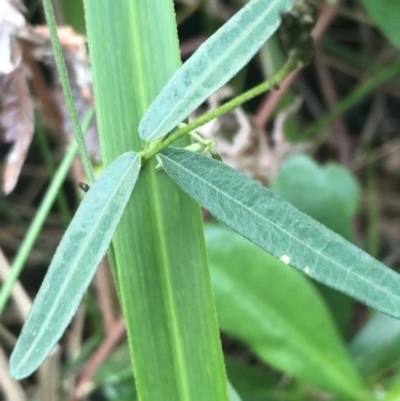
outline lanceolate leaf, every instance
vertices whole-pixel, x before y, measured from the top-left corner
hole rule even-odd
[[[139,126],[139,134],[142,139],[149,141],[163,137],[187,117],[196,108],[230,79],[246,64],[262,45],[277,29],[281,21],[281,14],[290,10],[295,0],[252,0],[245,6],[220,29],[205,42],[196,52],[172,77],[145,114]]]
[[[10,360],[10,369],[13,379],[21,379],[29,375],[38,368],[56,344],[74,315],[85,292],[102,258],[106,252],[136,182],[140,168],[140,158],[135,152],[129,152],[120,156],[112,163],[108,167],[87,193],[59,245],[19,338]]]
[[[400,276],[336,234],[273,194],[271,191],[221,163],[190,151],[168,148],[161,153],[160,158],[165,171],[178,185],[218,219],[246,238],[291,266],[300,270],[316,280],[341,291],[393,317],[400,317]]]

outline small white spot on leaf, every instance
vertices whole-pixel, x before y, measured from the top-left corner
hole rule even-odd
[[[280,258],[280,260],[286,264],[289,264],[290,262],[290,257],[286,255],[282,255]]]
[[[304,272],[308,275],[310,273],[310,269],[307,265],[304,269]]]

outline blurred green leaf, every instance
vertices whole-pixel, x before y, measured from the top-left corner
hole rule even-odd
[[[242,394],[244,399],[247,400],[247,396],[252,393],[258,393],[267,391],[276,386],[281,378],[281,375],[274,370],[269,368],[261,369],[259,367],[249,366],[247,362],[241,363],[233,357],[229,357],[229,351],[225,357],[225,364],[228,377],[240,394]],[[212,234],[211,236],[206,236],[206,240],[213,240]],[[205,230],[208,230],[207,225]],[[210,250],[213,247],[212,244]]]
[[[225,361],[228,376],[230,381],[235,387],[241,396],[243,401],[303,401],[304,397],[300,388],[302,385],[289,380],[283,384],[282,378],[282,374],[268,366],[261,366],[261,364],[255,366],[245,358],[240,357],[238,358],[226,356]],[[311,401],[315,398],[307,398],[307,401]],[[245,360],[241,362],[238,360]]]
[[[273,192],[289,202],[303,212],[309,215],[346,239],[351,240],[351,219],[357,210],[360,194],[360,188],[354,177],[342,166],[335,164],[330,164],[323,168],[317,165],[310,157],[303,155],[293,157],[283,164],[270,188]]]
[[[383,370],[387,370],[394,363],[400,361],[400,320],[394,319],[388,316],[377,313],[373,316],[356,336],[352,342],[349,349],[355,364],[361,374],[365,376],[376,374]]]
[[[129,378],[133,382],[132,368],[131,363],[128,345],[129,344],[125,343],[114,350],[96,372],[95,377],[95,383],[98,385],[102,385],[108,383],[112,383],[117,384]]]
[[[128,344],[125,343],[114,350],[103,364],[99,368],[95,375],[94,382],[95,388],[100,387],[104,396],[110,401],[132,401],[136,400],[137,396],[134,378],[133,377]]]
[[[400,2],[393,0],[361,0],[361,2],[364,6],[368,12],[371,19],[387,38],[391,43],[400,48],[399,22],[400,20]]]
[[[160,157],[164,170],[179,186],[218,219],[268,252],[281,259],[291,266],[305,273],[316,280],[341,291],[389,315],[400,317],[400,276],[361,250],[287,203],[267,189],[240,173],[213,159],[182,149],[168,148],[161,152]]]
[[[190,113],[227,82],[246,64],[268,38],[276,31],[281,21],[281,13],[289,11],[295,0],[252,0],[208,39],[182,67],[178,69],[146,112],[139,126],[139,134],[142,139],[149,141],[163,137],[185,119]]]
[[[62,0],[61,5],[65,23],[73,27],[75,31],[79,32],[81,34],[85,34],[85,23],[83,1],[81,0]]]
[[[400,401],[400,377],[397,377],[397,379],[393,385],[387,390],[387,392],[383,398],[382,396],[382,401]]]
[[[228,383],[228,390],[230,401],[241,401],[241,398],[234,387],[232,385],[229,381]]]
[[[102,387],[102,393],[106,400],[111,401],[133,401],[137,400],[137,396],[135,387],[134,382],[132,377],[124,380],[117,383],[112,381],[110,382],[106,382]]]
[[[81,344],[78,354],[73,357],[72,359],[68,359],[62,369],[61,375],[62,379],[76,374],[77,372],[82,370],[87,360],[94,351],[100,344],[103,338],[104,337],[95,335],[88,338],[85,342]],[[91,300],[88,296],[85,300],[85,304],[87,303],[87,299]]]
[[[360,399],[363,389],[361,382],[349,359],[327,311],[318,294],[302,275],[238,235],[224,227],[218,226],[207,226],[206,231],[207,244],[219,322],[222,330],[247,344],[261,359],[288,374],[335,393]]]
[[[305,385],[302,383],[283,379],[282,374],[268,366],[264,366],[258,363],[254,366],[252,361],[247,360],[247,358],[241,356],[232,357],[226,356],[225,361],[227,372],[229,379],[241,396],[243,401],[306,401],[321,401],[320,392],[316,391],[316,397],[312,396],[313,391],[310,392],[306,390],[308,393],[305,399]]]
[[[123,213],[139,174],[141,162],[137,153],[129,152],[122,155],[109,165],[101,176],[93,185],[85,196],[73,219],[65,233],[57,249],[47,273],[32,307],[10,359],[10,371],[13,378],[19,380],[29,375],[38,368],[56,344],[74,315],[89,284],[100,262],[107,250],[115,230]]]

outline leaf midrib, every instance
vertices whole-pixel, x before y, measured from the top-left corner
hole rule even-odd
[[[153,171],[150,172],[150,185],[154,208],[155,223],[157,227],[156,234],[158,238],[158,251],[162,257],[159,260],[159,266],[161,267],[164,280],[163,280],[166,297],[165,307],[168,320],[168,325],[171,329],[173,342],[172,349],[177,358],[173,362],[173,366],[177,373],[175,376],[177,379],[176,384],[182,396],[182,401],[190,401],[190,391],[186,380],[180,380],[187,377],[186,373],[187,371],[184,354],[181,344],[183,344],[179,327],[177,316],[175,312],[177,309],[174,304],[173,295],[173,286],[170,273],[172,268],[168,254],[167,238],[163,234],[165,231],[163,214],[162,209],[161,192],[157,186],[156,177],[157,172]]]

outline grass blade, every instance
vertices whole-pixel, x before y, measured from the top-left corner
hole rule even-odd
[[[140,157],[131,151],[122,155],[112,163],[108,167],[87,193],[59,245],[24,326],[10,360],[10,370],[13,378],[19,380],[31,374],[44,360],[56,344],[75,313],[83,296],[95,272],[111,241],[115,229],[123,213],[137,179],[140,168]]]
[[[178,185],[218,219],[240,234],[265,250],[318,281],[345,293],[386,314],[400,318],[400,276],[364,252],[281,199],[265,188],[236,171],[217,161],[192,152],[173,148],[163,150],[160,156],[165,171]]]
[[[290,0],[252,0],[245,6],[220,29],[206,41],[186,63],[176,72],[147,111],[139,126],[139,134],[142,139],[149,141],[163,137],[187,117],[190,113],[234,76],[251,58],[263,44],[277,29],[281,21],[281,13],[289,11],[294,1]]]
[[[113,276],[118,278],[120,299],[126,325],[138,396],[141,401],[165,400],[182,401],[213,400],[228,401],[228,394],[217,322],[205,247],[199,206],[173,183],[166,175],[155,170],[156,160],[152,159],[145,164],[123,217],[113,237],[116,265]],[[103,159],[106,163],[129,149],[142,149],[142,141],[137,133],[139,122],[145,111],[180,64],[173,0],[120,1],[98,0],[84,0],[100,139]],[[188,145],[191,139],[185,136],[177,142],[179,147]]]
[[[89,155],[85,144],[83,131],[79,123],[79,119],[77,109],[73,97],[71,87],[69,83],[68,74],[58,34],[52,1],[50,0],[43,0],[43,7],[49,28],[51,42],[54,54],[55,61],[67,108],[77,143],[85,173],[88,178],[90,185],[94,180],[94,174]]]

